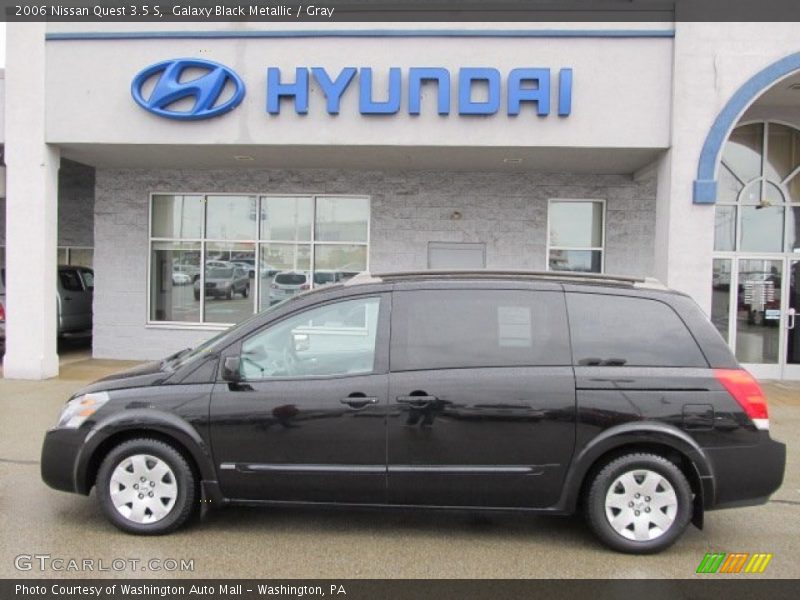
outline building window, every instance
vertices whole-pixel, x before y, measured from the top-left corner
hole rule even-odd
[[[370,206],[368,197],[322,196],[273,196],[218,194],[153,194],[151,198],[149,319],[150,323],[229,324],[238,322],[258,311],[307,289],[339,282],[367,269],[368,255]]]
[[[601,200],[559,200],[549,200],[548,213],[548,239],[547,260],[548,270],[561,271],[575,271],[600,273],[604,271],[605,203]]]
[[[59,246],[57,249],[57,265],[63,265],[78,266],[92,268],[93,264],[93,247],[65,246]],[[0,267],[4,267],[6,250],[5,246],[0,246]]]
[[[714,250],[721,253],[739,251],[763,253],[800,253],[800,186],[800,130],[775,122],[756,122],[742,125],[734,129],[723,150],[719,170],[719,199],[715,209],[715,233]]]
[[[87,247],[66,246],[64,247],[58,247],[58,265],[80,266],[89,268],[93,268],[93,248]]]

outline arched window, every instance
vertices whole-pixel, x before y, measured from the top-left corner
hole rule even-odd
[[[719,172],[719,191],[716,209],[714,250],[718,252],[789,253],[800,252],[800,130],[777,122],[759,122],[740,125],[734,129],[723,150]]]

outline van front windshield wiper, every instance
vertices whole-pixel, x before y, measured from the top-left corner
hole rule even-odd
[[[175,353],[169,356],[161,361],[160,366],[162,368],[190,352],[191,352],[192,348],[188,347]]]

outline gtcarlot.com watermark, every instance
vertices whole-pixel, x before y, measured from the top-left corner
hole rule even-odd
[[[193,572],[195,568],[194,559],[180,558],[151,558],[147,559],[126,557],[106,558],[72,557],[54,556],[50,554],[20,554],[15,557],[14,566],[19,571],[52,572],[139,572],[143,571],[160,572]]]

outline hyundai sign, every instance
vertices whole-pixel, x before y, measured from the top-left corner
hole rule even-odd
[[[372,68],[345,67],[335,74],[322,67],[298,67],[288,77],[278,67],[268,67],[266,74],[266,112],[277,116],[281,111],[282,103],[291,103],[296,114],[308,114],[310,106],[309,91],[313,81],[325,97],[325,111],[333,116],[340,113],[342,95],[349,89],[357,87],[360,115],[392,115],[400,112],[403,98],[407,98],[407,112],[412,115],[420,115],[423,85],[436,89],[436,110],[439,115],[449,115],[455,109],[459,115],[492,115],[501,111],[501,97],[505,89],[505,112],[512,116],[519,115],[526,103],[536,115],[544,117],[554,112],[562,117],[570,116],[572,101],[572,69],[563,68],[554,73],[548,68],[514,68],[504,76],[498,69],[487,67],[465,67],[452,74],[449,69],[437,67],[388,68],[388,88],[374,90]],[[199,59],[176,59],[159,62],[144,69],[134,77],[131,89],[134,100],[145,109],[157,115],[171,119],[196,120],[218,116],[235,108],[244,98],[245,85],[239,76],[231,69],[215,62]],[[455,82],[457,91],[454,108],[450,85]],[[175,102],[191,99],[190,106],[174,107]],[[190,69],[200,72],[194,77],[183,75]],[[554,89],[556,107],[550,106]]]

